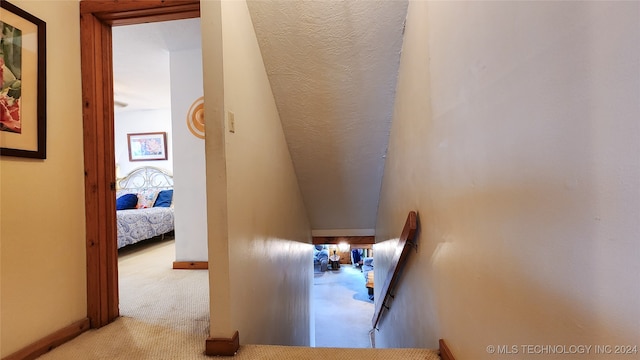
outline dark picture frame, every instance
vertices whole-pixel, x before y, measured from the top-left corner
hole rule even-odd
[[[127,139],[129,154],[129,161],[143,161],[166,160],[168,159],[167,150],[167,132],[149,132],[147,133],[135,133],[127,134]]]
[[[0,155],[7,156],[42,159],[46,158],[46,23],[42,20],[6,1],[2,0],[0,4],[0,31],[2,31],[2,41],[0,45],[0,58],[2,62],[3,75],[0,79],[2,90],[0,94]]]

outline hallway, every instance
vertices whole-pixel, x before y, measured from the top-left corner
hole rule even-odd
[[[212,359],[202,352],[207,332],[208,314],[207,271],[172,270],[168,265],[174,257],[175,239],[162,240],[152,240],[123,249],[120,253],[119,260],[121,279],[121,317],[105,327],[90,330],[37,358],[41,360],[136,359],[153,359],[180,360]],[[370,349],[369,334],[374,303],[369,300],[360,269],[344,264],[339,270],[314,273],[314,295],[316,322],[316,348],[289,346],[243,344],[236,357],[219,357],[222,359],[341,359],[366,358],[372,360],[392,359],[415,360],[439,360],[438,351],[433,349]]]
[[[374,309],[374,302],[369,300],[363,275],[359,268],[343,264],[339,270],[328,270],[324,272],[314,272],[314,279],[313,296],[315,317],[316,341],[316,347],[331,347],[370,348],[371,344],[369,336]]]

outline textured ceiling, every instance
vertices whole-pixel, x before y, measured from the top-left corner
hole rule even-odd
[[[313,230],[344,229],[374,229],[385,156],[390,129],[407,1],[283,1],[260,0],[248,2],[251,15],[262,54]]]
[[[372,235],[372,231],[352,231],[359,229],[374,229],[392,113],[407,1],[286,1],[259,0],[248,2],[258,40],[314,234],[330,236],[347,235]],[[115,111],[126,111],[168,107],[170,100],[168,65],[169,51],[200,47],[200,19],[167,22],[117,27],[113,29],[114,77],[115,98],[130,105]]]

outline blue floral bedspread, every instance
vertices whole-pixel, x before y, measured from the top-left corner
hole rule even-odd
[[[161,235],[174,230],[174,209],[170,207],[152,207],[152,208],[121,210],[117,210],[117,239],[119,248]]]

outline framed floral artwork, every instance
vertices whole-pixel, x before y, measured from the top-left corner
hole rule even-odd
[[[166,132],[151,132],[149,133],[133,133],[127,135],[128,139],[129,160],[132,161],[167,160],[167,137]]]
[[[42,159],[46,159],[46,23],[38,18],[10,3],[3,0],[0,4],[0,78],[2,86],[0,93],[0,155]]]

